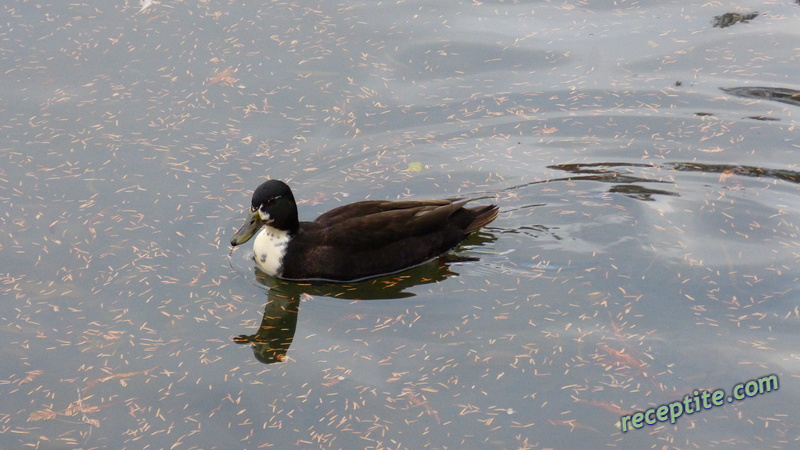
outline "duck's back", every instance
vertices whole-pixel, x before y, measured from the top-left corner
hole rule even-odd
[[[448,199],[428,201],[368,201],[355,203],[336,208],[320,216],[313,222],[302,222],[298,231],[290,242],[283,260],[283,278],[296,279],[322,279],[340,281],[351,281],[399,271],[425,262],[450,250],[472,233],[486,225],[496,218],[499,209],[494,204],[470,208],[463,207],[470,200]]]

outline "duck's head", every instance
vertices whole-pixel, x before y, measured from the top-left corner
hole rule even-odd
[[[252,196],[250,212],[244,224],[231,239],[231,246],[237,246],[248,241],[265,225],[278,230],[294,233],[299,227],[297,208],[292,192],[288,185],[278,180],[268,180],[257,187]]]

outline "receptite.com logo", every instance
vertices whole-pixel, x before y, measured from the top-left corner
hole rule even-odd
[[[695,390],[692,395],[687,395],[681,400],[662,405],[643,411],[621,417],[620,424],[622,432],[627,432],[631,427],[638,429],[646,425],[654,425],[660,422],[669,422],[674,425],[678,418],[685,414],[694,414],[703,410],[721,406],[725,404],[743,400],[748,398],[779,390],[779,381],[778,376],[773,374],[735,385],[730,395],[726,397],[725,390],[721,389],[713,391]]]

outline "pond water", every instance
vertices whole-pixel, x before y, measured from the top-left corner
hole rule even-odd
[[[800,225],[797,160],[800,89],[797,79],[800,5],[789,0],[736,3],[668,1],[566,2],[537,1],[349,2],[30,2],[7,1],[0,33],[2,143],[0,147],[0,308],[3,366],[0,370],[0,447],[5,448],[632,448],[792,448],[800,437],[798,355]],[[501,207],[498,219],[446,257],[402,273],[344,286],[280,282],[255,271],[247,245],[232,252],[227,242],[245,217],[252,189],[269,177],[291,183],[304,221],[344,203],[367,199],[413,199],[484,196]],[[730,397],[739,383],[746,398],[688,412],[693,396],[722,389]],[[686,411],[672,422],[654,418],[659,405],[679,406]],[[772,375],[779,385],[756,395],[755,387]]]

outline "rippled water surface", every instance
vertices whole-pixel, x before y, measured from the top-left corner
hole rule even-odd
[[[794,448],[800,435],[798,371],[800,176],[797,165],[800,88],[797,78],[800,5],[790,0],[736,3],[667,1],[569,2],[532,1],[284,3],[286,2],[6,2],[0,33],[0,130],[0,309],[3,365],[0,371],[0,447],[5,448],[635,448]],[[400,274],[343,286],[278,282],[254,270],[247,245],[230,252],[228,240],[245,216],[252,189],[269,176],[290,182],[304,220],[355,200],[483,196],[501,206],[499,219],[446,257]],[[780,389],[624,432],[620,417],[685,399],[695,391],[725,389],[771,375],[778,378]]]

